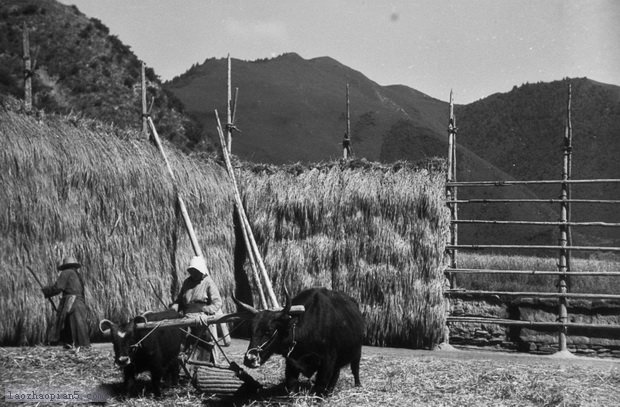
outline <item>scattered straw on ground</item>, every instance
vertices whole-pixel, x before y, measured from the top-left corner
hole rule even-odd
[[[17,390],[71,388],[84,392],[98,391],[107,394],[109,406],[204,405],[276,406],[282,405],[297,406],[323,405],[330,406],[572,406],[620,406],[620,362],[583,363],[573,360],[560,361],[547,358],[513,358],[507,357],[485,358],[459,358],[459,352],[454,352],[454,357],[438,357],[432,352],[421,354],[405,351],[396,353],[375,349],[362,358],[361,377],[363,387],[355,389],[350,369],[343,369],[337,388],[332,396],[324,400],[308,394],[310,382],[302,380],[300,393],[293,396],[286,396],[279,385],[283,377],[283,359],[275,357],[264,366],[249,373],[267,387],[266,391],[253,398],[223,401],[197,392],[186,379],[178,387],[165,387],[162,399],[155,399],[150,391],[148,376],[144,374],[139,382],[140,395],[131,399],[122,395],[122,374],[113,364],[111,347],[97,346],[90,350],[78,352],[48,347],[14,348],[0,348],[0,380],[5,392]],[[242,354],[237,350],[229,355],[238,362]]]

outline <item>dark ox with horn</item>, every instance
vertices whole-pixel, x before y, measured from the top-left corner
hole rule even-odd
[[[183,331],[177,328],[168,327],[156,328],[152,330],[142,330],[136,329],[136,324],[141,322],[180,318],[182,315],[173,310],[145,313],[122,325],[118,325],[106,319],[100,321],[99,327],[102,332],[110,329],[115,355],[115,363],[123,369],[125,390],[129,393],[133,391],[136,375],[147,370],[151,375],[151,381],[154,395],[158,397],[161,395],[160,386],[161,379],[168,379],[174,384],[178,383],[180,363],[178,357],[181,347],[186,335]]]
[[[274,353],[286,357],[285,384],[288,391],[295,391],[300,373],[309,378],[316,372],[316,379],[313,390],[316,394],[323,395],[331,393],[337,383],[341,368],[350,363],[356,386],[360,386],[359,369],[364,331],[364,322],[357,303],[349,296],[343,293],[322,288],[311,288],[303,291],[291,300],[286,291],[286,305],[282,311],[258,311],[249,305],[236,301],[240,307],[254,314],[252,321],[252,336],[243,363],[252,369],[264,364]],[[290,315],[291,305],[304,305],[305,312],[295,315]]]

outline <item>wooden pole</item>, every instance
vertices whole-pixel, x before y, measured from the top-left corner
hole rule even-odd
[[[231,151],[232,137],[232,128],[233,122],[232,124],[231,103],[231,59],[229,53],[227,59],[228,64],[227,73],[227,115],[226,134],[227,150],[230,154]]]
[[[568,241],[569,229],[568,223],[569,213],[569,185],[564,181],[561,185],[561,196],[562,202],[560,207],[561,211],[560,214],[562,225],[560,225],[560,236],[559,243],[561,247],[559,254],[558,270],[562,273],[559,277],[558,287],[561,294],[567,294],[567,277],[566,273],[570,271],[569,264],[569,258],[570,254]],[[567,181],[570,179],[570,170],[569,166],[571,151],[569,132],[567,123],[564,139],[563,157],[562,180]],[[566,324],[568,320],[567,309],[567,301],[566,297],[560,297],[558,309],[558,321],[563,324]],[[566,326],[562,326],[559,331],[559,352],[567,352]],[[569,86],[567,109],[570,112],[571,95]],[[571,113],[567,113],[569,121]]]
[[[543,225],[547,226],[551,225],[556,226],[585,226],[608,227],[619,227],[620,223],[596,222],[580,222],[542,221],[508,221],[486,220],[455,220],[454,223],[461,224],[493,224],[516,225],[536,225],[540,226]]]
[[[196,256],[203,256],[199,243],[185,205],[183,200],[177,190],[177,198],[184,221],[194,252]],[[152,132],[156,144],[165,162],[168,171],[174,183],[176,183],[176,178],[173,172],[162,145],[158,134],[151,118],[147,116],[147,120]]]
[[[594,299],[611,299],[620,300],[620,294],[600,294],[578,293],[545,292],[524,292],[502,291],[484,291],[460,289],[455,289],[453,290],[447,290],[446,293],[452,296],[461,296],[465,295],[476,296],[503,296],[522,297],[545,298],[571,298]]]
[[[556,276],[562,274],[560,271],[519,270],[509,269],[473,269],[460,268],[456,269],[449,269],[449,271],[453,273],[482,274],[503,274],[526,275],[554,275]],[[571,270],[571,275],[575,275],[591,277],[596,276],[620,276],[620,271],[577,271]]]
[[[346,132],[343,139],[343,159],[346,160],[351,157],[350,151],[351,153],[351,139],[350,116],[350,106],[349,85],[347,82],[346,87]]]
[[[235,204],[235,207],[240,220],[243,238],[244,238],[244,242],[250,263],[253,277],[257,288],[261,305],[264,310],[268,308],[267,300],[264,294],[263,286],[259,275],[258,270],[255,259],[254,252],[249,241],[248,232],[244,222],[241,219],[241,214],[239,208],[237,204]]]
[[[173,327],[181,328],[217,324],[223,324],[227,323],[247,320],[252,317],[252,314],[245,312],[241,312],[237,313],[225,314],[218,315],[194,314],[182,318],[172,319],[167,319],[159,321],[154,321],[140,322],[135,325],[136,329],[174,328]],[[294,315],[299,315],[305,312],[305,307],[302,305],[292,305],[289,314]],[[106,329],[101,331],[104,336],[110,335],[110,330]],[[104,321],[103,319],[100,323]]]
[[[456,129],[453,102],[453,93],[451,89],[449,104],[449,121],[448,130],[449,138],[448,143],[449,147],[448,156],[448,163],[447,182],[456,182]],[[455,246],[458,245],[458,226],[456,222],[458,218],[457,207],[457,202],[449,203],[451,220],[450,229],[450,244]],[[449,201],[457,201],[457,188],[454,186],[446,186],[446,194]],[[457,248],[450,250],[450,268],[457,268]],[[454,289],[456,284],[455,279],[455,275],[449,273],[450,288]]]
[[[243,208],[241,197],[234,174],[234,171],[230,159],[229,153],[226,147],[226,142],[217,110],[215,110],[215,114],[218,126],[217,127],[218,134],[220,138],[220,142],[222,147],[224,159],[229,175],[233,184],[233,193],[240,216],[240,220],[242,225],[246,230],[250,245],[250,250],[253,250],[260,270],[263,277],[266,289],[270,300],[274,308],[279,308],[279,304],[276,297],[269,277],[267,273],[259,250],[253,235],[249,221]]]
[[[477,186],[491,187],[500,186],[529,185],[539,185],[562,184],[580,184],[603,183],[620,183],[620,179],[589,179],[565,180],[559,179],[561,180],[531,180],[527,181],[519,180],[507,180],[485,181],[473,181],[449,182],[448,186],[470,187]]]
[[[601,251],[620,252],[620,247],[587,246],[572,246],[550,245],[490,245],[485,244],[475,245],[461,245],[447,245],[445,249],[515,249],[556,250],[568,250],[591,251]]]
[[[563,201],[560,199],[461,199],[459,200],[447,200],[446,203],[522,203],[526,202],[537,203],[560,203]],[[620,203],[620,200],[600,200],[578,199],[569,199],[568,202],[571,203],[586,203],[590,204],[594,203],[603,204],[616,204]]]
[[[232,114],[232,120],[231,122],[233,126],[235,126],[236,120],[237,105],[239,88],[237,86],[235,89],[235,93],[233,101]]]
[[[29,31],[25,21],[23,24],[22,38],[23,42],[24,80],[24,107],[26,112],[31,112],[33,104],[32,101],[32,78],[33,74],[31,57],[30,52]]]
[[[454,107],[452,90],[451,89],[450,100],[450,122],[449,126],[453,134],[452,153],[452,181],[457,182],[457,139],[457,135],[456,118],[454,112]],[[453,220],[456,222],[453,224],[454,232],[454,244],[458,246],[458,203],[453,203]],[[458,187],[454,186],[452,195],[455,200],[458,200]],[[458,251],[454,249],[454,265],[457,266],[458,262]]]
[[[149,136],[147,119],[148,115],[146,93],[146,81],[145,68],[145,64],[143,61],[141,64],[141,94],[142,116],[142,131],[146,138],[148,139]]]
[[[572,142],[571,105],[572,94],[571,89],[571,84],[569,81],[568,85],[567,108],[567,117],[565,131],[565,144],[567,144],[568,153],[567,180],[572,179]],[[567,242],[568,246],[573,246],[572,235],[572,231],[571,194],[571,184],[567,184],[567,197],[566,201],[567,207]],[[571,255],[570,250],[567,253],[567,271],[571,273]],[[568,287],[570,287],[570,279],[567,279]]]

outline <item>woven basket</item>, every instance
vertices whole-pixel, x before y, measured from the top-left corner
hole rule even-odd
[[[250,376],[238,367],[238,365],[234,364],[230,367],[214,366],[199,366],[196,370],[192,380],[194,387],[201,392],[221,396],[229,396],[254,393],[262,386]]]

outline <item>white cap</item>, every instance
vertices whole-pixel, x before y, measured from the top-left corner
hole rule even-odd
[[[190,269],[195,269],[200,272],[203,276],[208,275],[208,272],[206,264],[204,258],[201,256],[194,256],[190,261],[190,263],[188,269],[188,273]]]

